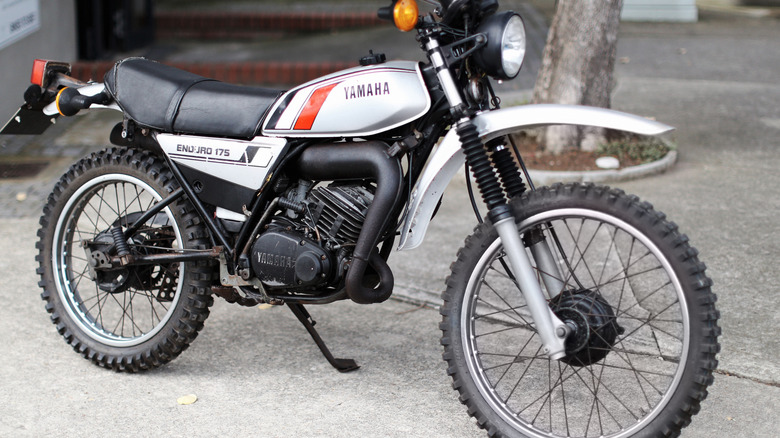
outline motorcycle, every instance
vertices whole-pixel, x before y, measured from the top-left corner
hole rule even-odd
[[[78,161],[60,178],[43,209],[37,243],[41,294],[57,330],[78,353],[101,367],[136,373],[166,364],[188,347],[203,327],[215,296],[243,306],[287,305],[306,328],[330,364],[343,373],[359,368],[354,360],[335,358],[318,334],[305,306],[348,299],[364,305],[389,299],[395,282],[387,261],[393,249],[409,251],[421,244],[447,185],[466,163],[488,210],[457,255],[443,293],[441,332],[447,371],[470,415],[492,436],[672,436],[688,425],[712,383],[720,331],[712,284],[687,237],[651,205],[614,188],[578,183],[534,187],[511,135],[527,128],[553,124],[590,125],[655,137],[673,130],[665,124],[613,110],[569,105],[529,105],[501,108],[490,79],[509,80],[518,75],[526,49],[523,19],[513,11],[499,12],[496,0],[442,0],[432,13],[421,16],[414,0],[396,0],[378,13],[404,31],[413,31],[429,62],[389,61],[374,52],[360,60],[360,66],[334,73],[285,91],[222,83],[142,58],[120,59],[99,84],[72,79],[68,63],[36,59],[24,104],[2,133],[40,134],[57,117],[100,108],[121,111],[123,119],[110,134],[111,147]]]

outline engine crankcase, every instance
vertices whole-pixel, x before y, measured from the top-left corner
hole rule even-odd
[[[326,283],[332,275],[333,262],[330,254],[313,241],[294,231],[272,229],[260,236],[253,245],[251,262],[254,273],[267,288],[288,288],[293,289],[316,286]]]

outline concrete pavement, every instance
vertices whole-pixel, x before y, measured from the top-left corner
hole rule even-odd
[[[455,253],[474,224],[462,180],[454,180],[422,248],[392,255],[398,297],[429,301],[425,307],[394,301],[372,307],[342,303],[310,309],[320,331],[338,357],[354,357],[363,368],[346,376],[332,371],[289,311],[279,308],[265,310],[241,308],[217,301],[202,333],[186,353],[162,369],[136,375],[117,374],[94,367],[69,349],[50,323],[38,294],[34,247],[37,216],[46,194],[67,164],[105,141],[114,116],[94,114],[60,124],[44,136],[22,145],[20,139],[3,139],[2,160],[48,158],[53,164],[35,179],[0,180],[0,286],[0,333],[5,333],[5,359],[0,364],[0,436],[131,434],[135,436],[483,436],[457,400],[441,359],[436,303]],[[772,437],[780,427],[773,405],[780,396],[780,342],[777,338],[780,275],[776,269],[780,256],[780,172],[780,112],[779,53],[780,27],[778,21],[702,15],[700,24],[622,24],[614,108],[648,116],[678,127],[679,161],[666,174],[613,185],[635,193],[669,215],[691,238],[715,283],[723,331],[719,370],[709,396],[683,437]],[[190,406],[176,405],[177,397],[194,392],[199,400]]]

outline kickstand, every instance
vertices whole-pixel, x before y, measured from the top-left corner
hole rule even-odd
[[[300,304],[287,303],[288,306],[310,334],[314,341],[330,364],[340,372],[349,372],[358,369],[359,365],[352,359],[335,359],[313,326],[317,323],[311,317],[307,310]]]

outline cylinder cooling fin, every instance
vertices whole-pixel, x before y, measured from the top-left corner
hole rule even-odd
[[[314,203],[312,210],[313,218],[320,233],[325,234],[340,244],[353,244],[358,240],[369,206],[372,202],[374,197],[373,193],[363,186],[355,185],[335,185],[313,189],[310,196]]]

